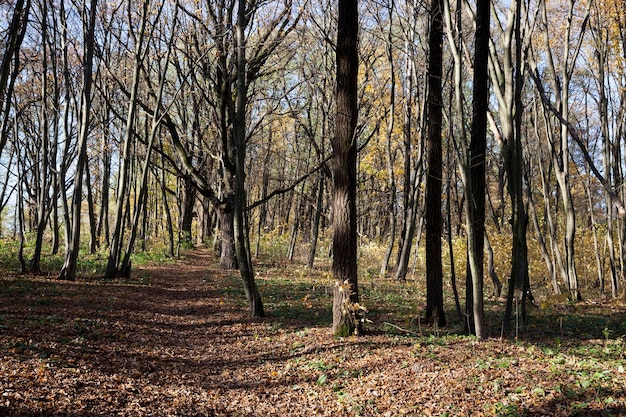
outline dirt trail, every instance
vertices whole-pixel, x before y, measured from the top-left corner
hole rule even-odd
[[[141,269],[135,273],[148,278],[150,286],[103,283],[69,283],[40,280],[15,281],[4,284],[16,286],[9,300],[3,300],[1,315],[12,326],[3,326],[0,335],[0,346],[4,346],[0,368],[0,415],[219,415],[219,389],[230,388],[223,377],[258,362],[259,350],[244,341],[263,328],[264,324],[247,317],[244,311],[219,296],[216,287],[224,273],[217,271],[210,255],[205,250],[196,250],[174,264]]]

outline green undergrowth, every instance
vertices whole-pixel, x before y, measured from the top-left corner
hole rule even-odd
[[[504,338],[522,341],[553,348],[565,347],[569,345],[580,346],[582,342],[592,342],[584,353],[598,358],[614,348],[619,350],[626,335],[626,306],[616,301],[571,303],[566,306],[548,305],[539,301],[528,304],[526,324],[522,323],[520,311],[513,311],[513,330]],[[424,325],[423,318],[426,301],[425,279],[422,274],[408,275],[406,282],[398,282],[389,277],[380,277],[364,261],[360,264],[359,285],[360,304],[366,308],[364,327],[367,333],[414,337],[445,337],[468,336],[466,323],[457,316],[450,281],[444,283],[445,308],[448,325],[442,328]],[[277,327],[295,325],[326,327],[332,325],[332,292],[334,283],[329,262],[324,263],[318,262],[312,270],[299,262],[278,261],[269,255],[255,260],[256,280],[262,295],[266,311]],[[489,338],[501,339],[502,335],[502,319],[504,314],[505,302],[503,298],[485,297],[485,320]],[[223,289],[228,298],[237,300],[243,308],[245,303],[239,276],[235,273],[231,275]],[[464,288],[458,288],[462,309],[464,306]]]
[[[108,248],[104,247],[99,248],[95,253],[90,253],[89,247],[82,245],[77,262],[77,274],[80,279],[94,280],[104,276],[108,255]],[[131,262],[133,266],[161,265],[173,261],[166,253],[166,248],[161,244],[153,244],[145,251],[137,249],[131,256]],[[20,272],[20,267],[18,258],[19,244],[16,240],[6,238],[0,240],[0,270],[12,273]],[[52,254],[52,247],[50,242],[46,242],[43,247],[40,264],[41,275],[52,277],[59,273],[64,263],[64,250],[62,246],[56,254]],[[23,249],[23,256],[28,268],[33,255],[34,249],[30,240]],[[134,278],[132,271],[130,281],[140,283],[147,278],[141,274]]]

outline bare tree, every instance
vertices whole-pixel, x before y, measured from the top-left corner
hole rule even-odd
[[[72,221],[71,236],[66,252],[64,263],[59,275],[59,279],[66,280],[75,280],[78,255],[80,247],[80,233],[84,167],[87,161],[87,141],[89,134],[89,129],[91,106],[93,63],[95,44],[95,33],[97,0],[91,0],[88,12],[84,42],[83,73],[80,108],[79,133],[77,148],[78,154],[72,201]]]
[[[2,113],[2,122],[0,134],[0,152],[4,149],[7,139],[7,131],[9,124],[11,101],[14,88],[15,79],[19,71],[19,51],[27,29],[31,4],[31,0],[17,0],[14,6],[12,18],[6,32],[5,46],[0,63],[0,110]]]

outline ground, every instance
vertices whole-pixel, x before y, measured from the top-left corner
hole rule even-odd
[[[150,267],[140,267],[132,282],[108,282],[93,278],[72,283],[37,277],[7,275],[0,279],[0,415],[7,416],[279,416],[365,416],[432,415],[436,416],[485,415],[626,415],[626,386],[623,306],[606,306],[615,313],[600,324],[599,334],[582,337],[574,317],[562,312],[550,312],[556,335],[550,338],[502,339],[496,336],[486,341],[434,329],[422,329],[415,320],[394,317],[394,298],[386,298],[387,307],[375,307],[375,280],[365,286],[362,296],[372,307],[368,336],[333,340],[325,312],[331,305],[329,288],[323,276],[312,277],[293,267],[258,267],[257,278],[270,316],[263,319],[249,318],[236,274],[221,272],[208,250],[194,250],[181,261]],[[276,282],[271,276],[290,268],[288,278]]]

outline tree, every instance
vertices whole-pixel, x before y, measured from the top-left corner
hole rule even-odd
[[[162,109],[162,101],[163,93],[169,60],[175,36],[175,30],[178,23],[178,8],[175,6],[170,29],[171,36],[167,41],[167,49],[165,63],[165,67],[159,71],[158,90],[153,112],[144,162],[139,181],[139,194],[135,203],[135,211],[130,226],[130,230],[126,249],[122,257],[120,271],[123,276],[130,277],[131,262],[130,258],[133,252],[141,215],[144,214],[144,220],[148,194],[148,176],[150,168],[152,152],[160,132],[160,120]],[[158,21],[163,9],[163,2],[157,12],[155,18]]]
[[[15,82],[19,69],[19,51],[27,29],[31,4],[31,1],[17,0],[14,6],[12,18],[6,32],[5,46],[0,63],[0,110],[2,113],[2,125],[0,133],[0,152],[4,149],[7,140],[11,103]]]
[[[125,229],[124,225],[127,214],[126,210],[129,204],[130,197],[129,193],[132,144],[135,139],[135,128],[141,70],[148,49],[146,45],[147,28],[150,0],[143,0],[142,5],[138,33],[134,33],[133,22],[129,20],[128,25],[130,32],[130,37],[134,39],[133,64],[133,69],[131,81],[131,92],[129,98],[120,168],[117,189],[114,227],[105,274],[105,278],[114,278],[119,275],[129,277],[130,271],[121,269],[123,240]],[[130,1],[128,7],[132,6]],[[129,16],[133,15],[129,11]]]
[[[236,101],[234,111],[234,121],[233,134],[234,140],[230,142],[229,153],[235,156],[234,201],[234,232],[236,253],[242,280],[252,316],[261,317],[265,315],[263,304],[255,281],[251,257],[249,233],[249,225],[247,211],[247,196],[245,186],[246,133],[246,117],[247,113],[248,85],[247,80],[248,64],[246,56],[246,43],[245,30],[249,22],[250,10],[248,10],[246,0],[238,0],[238,6],[236,44],[237,49],[236,58],[237,73],[236,84]]]
[[[443,57],[443,0],[432,0],[430,11],[428,76],[427,150],[428,166],[426,181],[426,205],[425,209],[426,231],[426,269],[427,291],[426,320],[445,327],[446,321],[443,304],[443,290],[442,249],[441,242],[443,226],[442,217],[442,119],[443,97],[442,93]]]
[[[395,279],[404,281],[408,272],[411,250],[416,231],[418,236],[417,243],[419,245],[423,222],[423,218],[420,212],[421,208],[419,202],[423,192],[421,186],[425,172],[424,155],[424,135],[415,135],[414,131],[423,130],[425,121],[426,97],[420,94],[421,85],[415,88],[418,83],[418,78],[426,77],[427,67],[419,61],[425,54],[418,50],[418,45],[421,41],[421,36],[417,29],[421,7],[421,2],[413,0],[407,3],[404,34],[405,54],[404,79],[402,92],[404,103],[402,111],[403,115],[402,136],[403,140],[404,172],[402,184],[402,222],[398,242],[398,253]],[[416,68],[424,68],[420,74],[415,74]]]
[[[338,0],[338,24],[336,48],[336,103],[337,107],[335,133],[332,143],[334,153],[333,170],[333,257],[332,268],[334,280],[333,303],[333,332],[335,336],[342,337],[362,333],[359,301],[357,269],[357,226],[356,211],[357,149],[356,130],[358,114],[358,92],[357,85],[359,60],[358,55],[358,0]]]
[[[41,4],[40,8],[41,18],[41,50],[42,56],[41,93],[40,130],[37,141],[37,171],[39,175],[35,182],[37,185],[37,217],[36,236],[33,256],[30,263],[30,271],[36,274],[40,273],[40,264],[43,240],[44,233],[47,225],[49,216],[48,209],[50,198],[49,194],[50,186],[49,157],[50,143],[50,130],[48,102],[48,70],[48,47],[49,43],[48,32],[48,2],[45,0]]]
[[[66,251],[64,263],[58,278],[62,280],[75,280],[78,254],[80,247],[80,233],[84,167],[87,161],[87,156],[86,152],[91,109],[91,97],[93,66],[93,60],[95,45],[95,33],[97,0],[91,0],[89,10],[84,42],[83,75],[80,108],[79,133],[77,148],[78,155],[72,200],[72,220],[71,237]]]
[[[524,61],[523,51],[522,2],[516,1],[511,4],[508,25],[502,38],[504,53],[501,66],[495,54],[496,47],[492,45],[492,76],[497,99],[502,133],[497,132],[503,147],[504,163],[508,178],[508,188],[511,205],[511,222],[513,239],[511,253],[511,268],[503,326],[503,334],[509,334],[514,300],[521,302],[522,328],[526,318],[526,300],[529,289],[527,234],[528,217],[524,201],[523,177],[524,178],[523,166],[522,130],[523,108],[522,98]],[[511,47],[514,40],[515,50]]]
[[[541,17],[544,28],[543,37],[543,50],[534,52],[545,54],[546,67],[543,71],[550,84],[554,105],[547,99],[541,101],[545,115],[546,123],[554,123],[556,128],[551,127],[545,130],[548,137],[554,171],[565,218],[564,249],[564,256],[562,272],[562,278],[566,285],[571,298],[577,301],[582,299],[578,286],[578,277],[576,269],[575,243],[576,227],[576,215],[572,193],[572,188],[570,170],[571,154],[569,142],[570,135],[569,127],[571,111],[570,104],[572,77],[576,66],[574,65],[580,53],[589,17],[591,2],[582,10],[582,18],[578,18],[577,0],[567,0],[567,9],[562,26],[562,40],[559,44],[559,49],[551,45],[550,38],[553,34],[548,35],[548,27],[557,22],[550,22],[548,18],[548,5],[546,1],[541,2]],[[544,89],[539,84],[543,82],[539,77],[534,77],[538,89]],[[579,33],[575,33],[575,24],[580,21]],[[572,47],[573,38],[578,38],[576,44]],[[556,110],[555,116],[557,120],[553,119],[552,109]],[[536,62],[532,62],[535,71]],[[560,62],[560,68],[555,64]],[[560,54],[556,55],[557,50]]]

